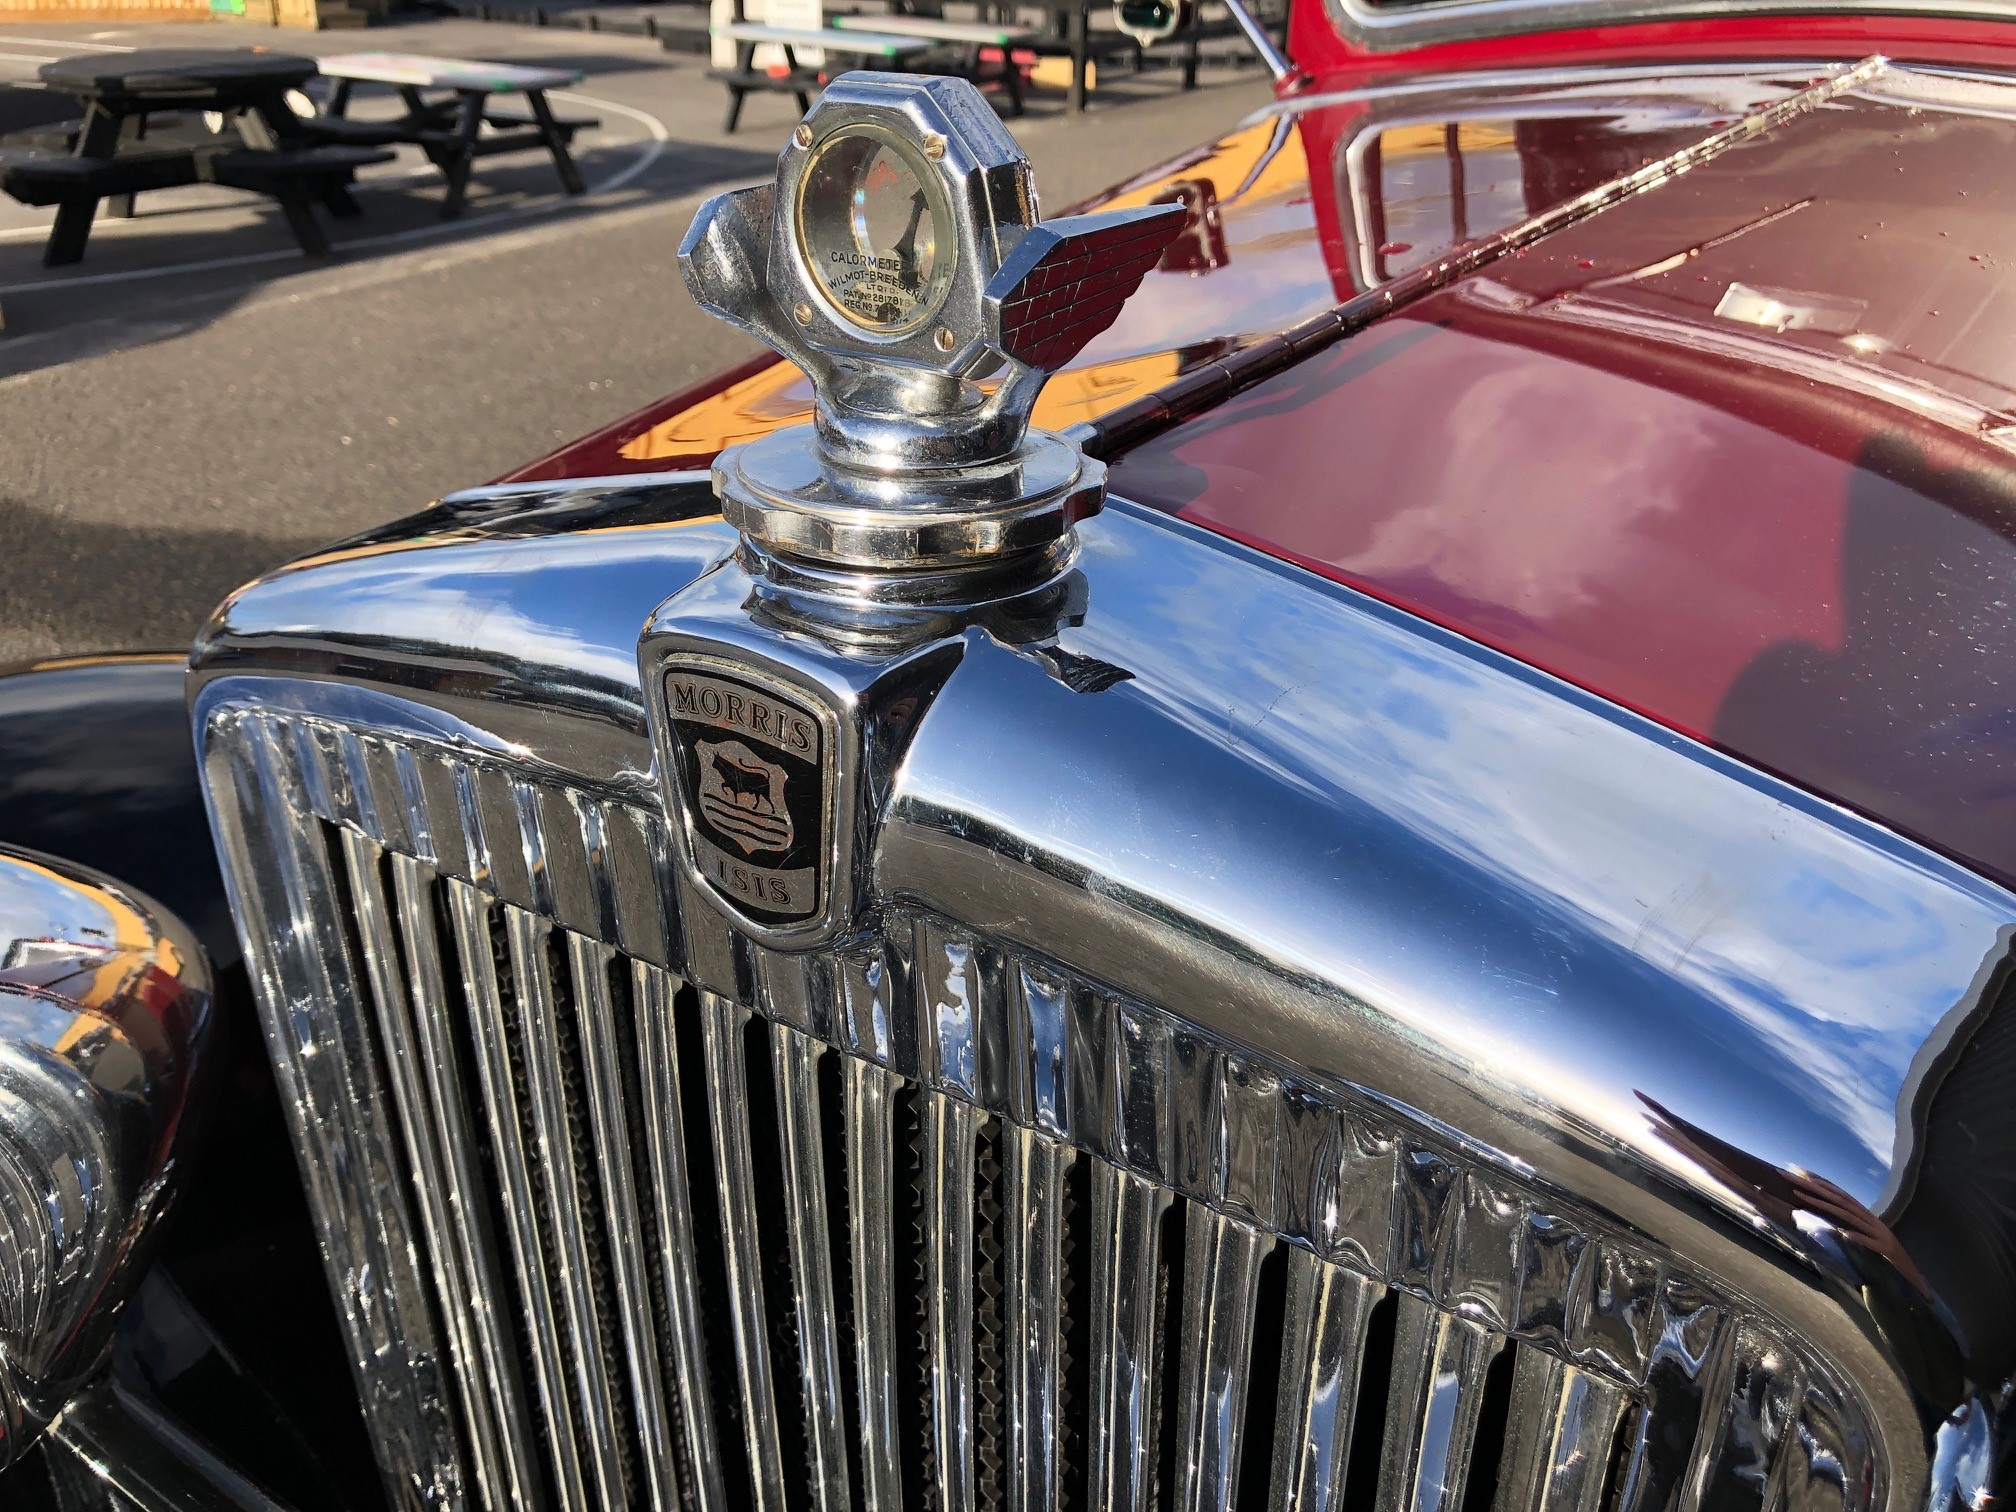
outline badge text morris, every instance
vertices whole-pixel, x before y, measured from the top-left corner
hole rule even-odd
[[[663,686],[665,720],[675,752],[677,788],[696,867],[728,901],[762,924],[793,924],[816,915],[823,905],[830,753],[821,721],[792,694],[736,676],[674,665],[666,670]]]

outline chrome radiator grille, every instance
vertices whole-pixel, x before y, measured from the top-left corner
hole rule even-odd
[[[235,885],[383,1455],[404,1504],[815,1508],[1377,1508],[1394,1512],[1855,1511],[1882,1503],[1885,1486],[1853,1393],[1741,1299],[1675,1267],[1561,1196],[1526,1189],[1449,1138],[1346,1088],[1317,1087],[1054,963],[930,917],[891,913],[878,940],[823,958],[772,955],[674,916],[661,817],[647,805],[538,780],[465,750],[299,715],[225,708],[209,733]],[[686,986],[679,962],[705,950],[727,959],[734,998]]]

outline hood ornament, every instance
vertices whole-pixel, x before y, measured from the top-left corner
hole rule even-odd
[[[998,599],[1055,576],[1070,560],[1072,525],[1100,509],[1106,471],[1071,442],[1029,426],[1030,412],[1046,379],[1108,326],[1184,223],[1181,207],[1164,205],[1039,221],[1030,165],[977,89],[963,80],[855,72],[832,82],[782,150],[775,182],[715,196],[700,209],[679,250],[682,276],[701,307],[749,332],[808,373],[816,391],[815,420],[725,451],[714,466],[715,489],[762,577],[788,581],[797,595],[920,603]]]
[[[816,391],[815,420],[724,451],[713,470],[723,515],[741,534],[737,554],[660,604],[639,635],[639,664],[667,807],[676,822],[688,973],[724,993],[741,991],[746,967],[737,939],[782,952],[819,949],[876,932],[872,863],[880,795],[974,631],[1037,656],[1084,600],[1073,526],[1102,505],[1106,470],[1071,441],[1028,424],[1043,383],[1111,323],[1185,221],[1181,206],[1163,205],[1039,222],[1029,165],[976,88],[960,80],[858,72],[833,81],[783,149],[775,182],[714,197],[701,208],[679,251],[683,277],[701,306],[756,336],[809,374]]]

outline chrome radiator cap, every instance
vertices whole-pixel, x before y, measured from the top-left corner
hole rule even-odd
[[[679,249],[680,270],[699,305],[756,337],[807,372],[816,390],[815,421],[724,452],[713,473],[725,516],[761,551],[812,566],[869,574],[919,574],[1026,558],[1040,577],[1073,524],[1100,508],[1105,469],[1069,441],[1028,427],[1030,410],[1048,377],[1108,326],[1182,225],[1181,206],[1161,205],[1040,222],[1028,162],[974,85],[954,79],[854,72],[830,84],[781,152],[776,182],[720,195],[703,204]]]

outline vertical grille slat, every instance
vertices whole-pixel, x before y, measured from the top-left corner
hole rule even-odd
[[[1502,1337],[1457,1316],[1442,1312],[1417,1296],[1404,1293],[1399,1297],[1378,1501],[1379,1512],[1462,1512],[1471,1452],[1490,1367],[1503,1342]]]
[[[1700,1486],[1707,1474],[1718,1419],[1708,1404],[1726,1391],[1732,1331],[1723,1310],[1692,1287],[1668,1278],[1660,1288],[1647,1365],[1647,1391],[1658,1412],[1642,1414],[1620,1504],[1621,1512],[1677,1512],[1698,1505]]]
[[[1072,1152],[1030,1129],[1007,1129],[1006,1305],[1009,1432],[1008,1503],[1013,1512],[1036,1512],[1058,1505],[1062,1497],[1059,1401],[1062,1372],[1061,1338],[1065,1181]]]
[[[448,1205],[455,1243],[470,1296],[472,1330],[482,1363],[482,1383],[497,1418],[500,1452],[507,1469],[512,1504],[539,1505],[547,1500],[544,1475],[533,1459],[537,1444],[532,1428],[532,1413],[519,1370],[519,1320],[514,1317],[498,1237],[490,1216],[472,1111],[474,1102],[451,1014],[451,997],[444,972],[439,879],[410,857],[394,854],[390,861],[415,1016],[418,1056],[425,1073],[449,1180]]]
[[[560,1316],[554,1302],[537,1222],[529,1153],[519,1113],[504,1000],[496,974],[489,927],[489,904],[472,885],[452,878],[446,884],[469,1006],[476,1018],[479,1080],[503,1193],[502,1206],[511,1243],[540,1404],[554,1464],[557,1495],[563,1508],[591,1507],[567,1384],[567,1366],[562,1356]]]
[[[844,1512],[850,1501],[847,1449],[844,1439],[843,1390],[832,1268],[832,1249],[818,1078],[822,1045],[780,1022],[770,1025],[776,1070],[779,1134],[789,1215],[789,1242],[800,1377],[811,1457],[810,1474],[814,1503],[823,1512]]]
[[[1091,1443],[1089,1456],[1088,1505],[1117,1512],[1149,1512],[1156,1488],[1154,1408],[1158,1345],[1157,1287],[1160,1234],[1171,1197],[1166,1190],[1099,1160],[1091,1163],[1093,1244],[1091,1317],[1092,1355]]]
[[[980,1393],[975,1354],[975,1228],[977,1215],[978,1113],[969,1103],[934,1093],[925,1102],[928,1151],[929,1330],[933,1383],[933,1434],[938,1473],[938,1504],[943,1512],[974,1512],[976,1463],[975,1412]]]
[[[1281,1346],[1282,1386],[1273,1453],[1271,1502],[1285,1512],[1329,1512],[1341,1506],[1357,1413],[1357,1396],[1371,1311],[1385,1294],[1385,1287],[1296,1247],[1287,1251],[1286,1325]]]
[[[685,1438],[684,1455],[698,1512],[716,1512],[729,1506],[705,1352],[708,1335],[699,1288],[700,1265],[691,1191],[693,1176],[687,1146],[676,1045],[677,984],[663,971],[640,962],[631,962],[646,1147],[656,1207],[666,1312],[671,1325],[665,1351],[682,1410],[678,1424]]]
[[[407,948],[403,962],[395,945],[393,917],[383,885],[383,851],[353,830],[340,830],[346,868],[400,1123],[417,1178],[415,1184],[431,1267],[438,1285],[479,1496],[487,1506],[501,1509],[532,1504],[539,1494],[514,1370],[510,1370],[489,1300],[500,1294],[494,1260],[480,1235],[470,1204],[478,1188],[471,1169],[462,1100],[451,1056],[439,1039],[443,997],[432,913],[420,906],[420,884],[411,862],[394,859],[400,933]]]
[[[577,1006],[584,1078],[608,1242],[637,1431],[650,1505],[665,1512],[679,1505],[680,1493],[674,1465],[668,1409],[658,1369],[657,1320],[649,1289],[643,1225],[630,1146],[631,1121],[627,1113],[621,1059],[623,1048],[610,988],[613,949],[569,931],[567,942]]]
[[[1628,1402],[1617,1387],[1538,1350],[1521,1349],[1514,1370],[1511,1407],[1494,1512],[1601,1512],[1613,1445]]]
[[[849,1245],[853,1263],[852,1305],[855,1345],[854,1376],[861,1428],[864,1501],[870,1512],[896,1512],[903,1504],[903,1467],[899,1407],[896,1399],[897,1355],[896,1284],[892,1266],[895,1242],[892,1184],[894,1168],[892,1108],[897,1079],[884,1068],[853,1057],[845,1057],[844,1076]]]
[[[1238,1494],[1252,1335],[1261,1263],[1274,1241],[1254,1228],[1194,1205],[1188,1212],[1182,1321],[1181,1455],[1177,1501],[1178,1512],[1230,1512]]]
[[[604,1323],[595,1286],[586,1173],[578,1165],[563,1075],[565,1067],[559,1024],[560,1013],[549,950],[552,926],[521,909],[506,911],[506,930],[525,1043],[524,1067],[539,1161],[545,1174],[556,1270],[588,1460],[605,1504],[627,1502],[628,1492],[623,1463],[622,1427],[603,1343]]]
[[[784,1461],[772,1378],[758,1231],[743,1031],[751,1015],[727,1000],[704,991],[700,996],[720,1211],[720,1229],[726,1264],[743,1421],[754,1499],[758,1512],[785,1512],[787,1504]]]

